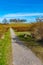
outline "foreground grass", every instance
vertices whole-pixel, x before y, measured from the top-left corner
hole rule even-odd
[[[24,34],[29,32],[15,32],[21,41],[22,40],[24,43],[24,45],[31,49],[42,61],[43,63],[43,47],[40,42],[40,45],[38,42],[34,41],[35,40],[31,37],[24,38]]]
[[[5,36],[3,40],[0,40],[0,65],[12,65],[11,60],[12,62],[12,53],[11,46],[10,33],[8,29],[8,32],[5,33]]]

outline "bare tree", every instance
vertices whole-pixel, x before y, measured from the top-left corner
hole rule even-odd
[[[37,18],[36,21],[36,23],[37,21],[36,26],[34,30],[35,35],[36,39],[42,40],[43,38],[43,18]]]

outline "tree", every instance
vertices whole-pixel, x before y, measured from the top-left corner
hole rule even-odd
[[[33,32],[36,39],[39,40],[43,40],[43,18],[38,18],[37,17],[36,22],[34,25],[34,29],[33,27],[34,32]]]
[[[17,22],[17,20],[15,19],[10,19],[10,22]]]
[[[5,24],[7,24],[7,19],[5,17],[2,22]]]
[[[24,19],[18,19],[18,22],[26,22],[26,20]]]
[[[10,22],[26,22],[26,20],[24,19],[10,19]]]

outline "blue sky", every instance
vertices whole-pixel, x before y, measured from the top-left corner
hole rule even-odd
[[[0,21],[4,19],[4,18],[11,19],[9,18],[14,18],[27,19],[29,23],[29,20],[31,22],[36,20],[34,19],[40,16],[43,16],[43,0],[0,0]]]

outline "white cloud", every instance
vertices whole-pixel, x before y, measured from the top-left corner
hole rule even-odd
[[[13,14],[7,14],[2,17],[8,17],[6,18],[11,17],[23,16],[43,16],[43,13],[17,13]]]
[[[16,13],[12,14],[6,14],[1,17],[0,16],[0,21],[1,21],[5,18],[7,18],[9,20],[11,18],[17,18],[21,17],[22,18],[27,16],[31,17],[36,16],[43,16],[43,13]]]

